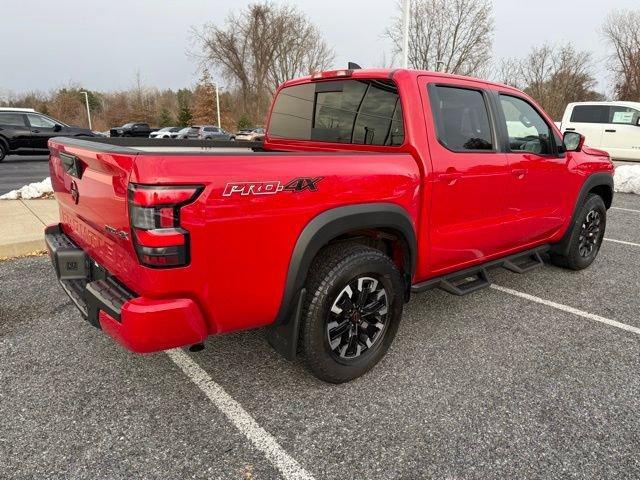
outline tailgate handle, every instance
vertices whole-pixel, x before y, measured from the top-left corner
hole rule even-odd
[[[63,153],[60,153],[61,162],[64,169],[67,174],[76,178],[80,179],[81,177],[82,171],[79,159],[76,156]]]

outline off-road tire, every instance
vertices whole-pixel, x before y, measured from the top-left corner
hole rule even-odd
[[[398,269],[389,257],[379,250],[354,243],[339,243],[327,247],[318,254],[312,265],[306,284],[307,294],[301,321],[301,342],[307,366],[318,379],[333,383],[343,383],[361,376],[378,363],[385,354],[393,340],[397,331],[402,314],[404,299],[404,282]],[[354,328],[356,345],[360,338],[368,338],[366,332],[374,331],[370,347],[360,344],[364,351],[351,358],[342,358],[341,353],[331,349],[329,337],[330,320],[340,319],[340,324],[344,326],[344,318],[349,318],[348,328]],[[333,305],[340,300],[357,304],[361,294],[373,301],[367,305],[382,304],[382,299],[374,303],[373,298],[384,299],[387,314],[379,315],[383,307],[374,314],[365,314],[366,306],[362,306],[362,318],[357,312],[348,317],[346,309],[339,318],[332,310]],[[346,286],[355,283],[361,288],[348,299],[343,298]],[[351,331],[345,331],[344,340],[351,345]],[[384,328],[377,328],[371,321],[378,321],[375,325],[384,324]],[[372,279],[379,281],[376,288]],[[380,332],[377,337],[376,327]],[[357,283],[362,279],[362,285]]]
[[[581,270],[588,267],[596,258],[605,234],[606,220],[606,207],[602,198],[595,194],[589,194],[583,203],[572,225],[568,239],[565,244],[556,250],[552,250],[550,257],[552,263],[558,266],[574,270]],[[598,218],[597,233],[593,229],[594,217]],[[589,254],[585,255],[585,240],[591,245],[591,249],[587,248]]]

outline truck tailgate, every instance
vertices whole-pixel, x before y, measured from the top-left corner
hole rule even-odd
[[[64,231],[68,235],[97,263],[125,282],[131,279],[132,274],[139,266],[130,235],[130,229],[127,211],[127,191],[128,181],[135,157],[135,153],[119,154],[95,151],[68,143],[61,139],[55,139],[50,142],[50,170],[53,189],[60,208],[60,222]]]

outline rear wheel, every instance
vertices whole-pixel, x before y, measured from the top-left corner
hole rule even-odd
[[[551,252],[551,262],[562,267],[577,270],[585,269],[595,260],[604,237],[606,224],[606,207],[602,198],[595,194],[589,194],[582,206],[578,215],[574,221],[567,245],[562,252]]]
[[[334,383],[346,382],[361,376],[375,365],[384,355],[395,337],[402,313],[403,303],[403,281],[399,271],[390,258],[378,250],[366,246],[337,244],[324,249],[315,260],[307,284],[307,300],[302,321],[302,341],[306,363],[313,374],[322,380]]]
[[[1,142],[0,144],[0,162],[2,162],[5,158],[7,154],[6,150],[3,144]]]

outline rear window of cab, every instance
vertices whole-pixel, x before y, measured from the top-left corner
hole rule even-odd
[[[360,80],[350,79],[344,80],[309,83],[288,87],[281,90],[276,98],[272,112],[268,131],[271,138],[282,138],[311,141],[386,146],[398,146],[404,142],[404,129],[401,105],[397,87],[394,82],[386,80]]]

